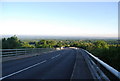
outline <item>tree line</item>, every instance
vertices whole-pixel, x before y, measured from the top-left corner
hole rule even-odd
[[[105,41],[99,40],[93,42],[89,40],[89,41],[74,40],[44,40],[44,39],[37,41],[31,41],[27,42],[25,41],[21,41],[20,38],[19,40],[17,36],[11,36],[13,37],[6,38],[2,38],[2,48],[5,49],[9,49],[24,48],[49,48],[64,47],[75,47],[87,49],[91,50],[95,48],[109,48],[109,46]]]

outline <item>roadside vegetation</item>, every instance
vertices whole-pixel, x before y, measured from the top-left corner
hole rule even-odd
[[[113,67],[119,71],[120,71],[120,47],[119,40],[115,39],[117,40],[96,40],[98,39],[94,40],[59,40],[55,39],[57,40],[53,39],[55,40],[51,39],[53,40],[46,39],[34,40],[27,40],[21,41],[21,40],[16,37],[18,36],[11,36],[13,37],[6,38],[2,38],[2,49],[16,49],[20,48],[18,49],[25,48],[50,48],[65,47],[76,47],[85,49],[92,53],[92,54],[96,56],[105,62]]]

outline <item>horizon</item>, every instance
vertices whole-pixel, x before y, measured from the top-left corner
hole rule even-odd
[[[80,36],[47,36],[43,35],[45,36],[41,35],[2,35],[1,38],[8,38],[14,36],[16,36],[20,39],[73,39],[77,40],[75,39],[88,40],[86,39],[90,40],[94,39],[92,40],[97,39],[104,39],[102,40],[107,39],[105,40],[110,39],[112,40],[113,39],[118,40],[118,37],[94,37]]]
[[[0,20],[2,21],[1,26],[2,28],[0,34],[5,35],[15,35],[42,36],[56,36],[79,37],[100,37],[109,38],[113,37],[117,38],[118,36],[118,6],[117,2],[6,2],[2,3],[1,1],[0,5],[3,7],[0,7],[1,16],[2,16]]]

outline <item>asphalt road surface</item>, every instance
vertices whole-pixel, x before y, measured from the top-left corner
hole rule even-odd
[[[48,53],[40,55],[27,58],[26,58],[15,60],[4,62],[3,61],[2,68],[2,77],[1,79],[30,79],[44,79],[42,80],[47,79],[70,79],[72,75],[74,67],[76,60],[76,56],[77,50],[73,49],[63,49],[65,50],[61,50]]]

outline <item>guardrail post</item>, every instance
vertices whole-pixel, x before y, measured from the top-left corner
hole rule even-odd
[[[31,52],[33,55],[33,49],[35,48],[32,48],[32,52]]]
[[[40,53],[40,49],[36,49],[38,50],[38,53]]]
[[[26,54],[26,47],[25,49],[25,56]]]
[[[18,53],[17,52],[17,48],[15,51],[16,51],[15,53],[15,57]]]

